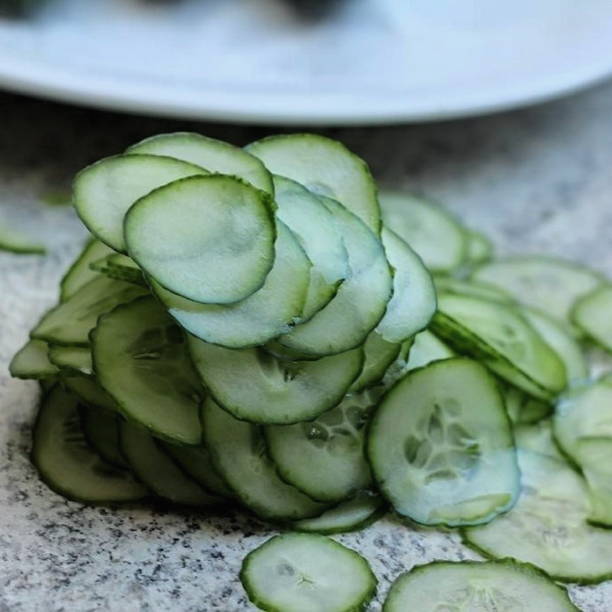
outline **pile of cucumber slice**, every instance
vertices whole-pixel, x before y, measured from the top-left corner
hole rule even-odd
[[[44,390],[34,430],[32,459],[45,483],[67,498],[90,504],[164,502],[208,512],[235,505],[290,532],[269,541],[246,558],[240,577],[252,601],[264,610],[355,611],[366,605],[376,592],[376,577],[363,557],[325,536],[363,528],[390,511],[420,525],[459,528],[464,542],[494,561],[461,563],[439,562],[411,570],[394,583],[384,609],[575,609],[565,590],[551,580],[592,584],[612,575],[612,501],[612,374],[591,380],[585,349],[591,341],[612,351],[612,287],[597,271],[550,257],[525,256],[494,259],[493,244],[433,202],[399,193],[379,194],[366,164],[338,142],[313,134],[273,136],[240,148],[190,132],[152,137],[81,171],[74,182],[74,206],[92,237],[61,281],[58,304],[43,316],[9,366],[14,377],[38,380]]]

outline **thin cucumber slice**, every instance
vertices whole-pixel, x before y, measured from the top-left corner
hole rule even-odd
[[[57,367],[65,376],[76,375],[93,376],[93,366],[92,362],[91,351],[89,347],[51,345],[48,349],[48,355],[49,361]]]
[[[153,437],[148,434],[145,430],[123,421],[120,425],[120,444],[122,453],[139,479],[143,482],[158,496],[180,505],[198,507],[214,507],[222,504],[223,500],[219,497],[208,494],[200,485],[186,475],[162,449]]]
[[[315,195],[297,183],[277,175],[274,179],[277,206],[277,217],[289,227],[299,240],[312,264],[308,293],[302,316],[305,320],[310,318],[330,301],[336,293],[339,285],[349,274],[348,255],[340,233],[330,212]]]
[[[438,299],[438,311],[434,318],[432,330],[456,349],[480,359],[491,369],[510,383],[519,387],[529,394],[540,399],[549,399],[564,389],[567,381],[564,365],[558,356],[529,324],[521,314],[509,305],[468,296],[444,295]]]
[[[351,274],[340,286],[334,298],[308,321],[297,326],[288,333],[279,337],[278,341],[283,345],[295,351],[312,355],[326,355],[343,352],[361,345],[367,336],[376,326],[382,318],[392,291],[392,277],[382,244],[362,221],[337,202],[325,198],[321,199],[332,213],[341,231],[348,254]]]
[[[214,173],[237,176],[255,187],[272,195],[275,193],[271,175],[260,160],[243,150],[228,143],[207,137],[197,133],[189,132],[177,132],[152,136],[128,148],[127,153],[134,154],[160,155],[179,159],[203,168]]]
[[[363,610],[376,593],[377,580],[366,560],[353,550],[346,547],[325,536],[301,533],[290,533],[274,537],[247,555],[242,564],[240,579],[252,603],[262,610],[273,612],[343,612]]]
[[[250,144],[246,149],[252,154],[259,158],[272,173],[293,179],[315,193],[336,199],[356,215],[375,233],[380,232],[380,209],[374,180],[365,162],[351,152],[339,142],[317,134],[292,134],[268,137]]]
[[[129,467],[122,454],[120,447],[119,431],[120,423],[116,413],[96,407],[81,405],[80,410],[81,424],[83,432],[88,443],[104,460],[120,468],[128,469]]]
[[[148,155],[119,155],[103,159],[87,167],[76,176],[73,187],[74,191],[74,205],[77,213],[85,225],[93,235],[116,251],[126,252],[123,227],[125,215],[135,202],[159,187],[186,177],[208,173],[200,167],[173,158]]]
[[[426,612],[469,610],[513,611],[530,610],[541,612],[580,612],[570,599],[566,590],[556,584],[543,572],[530,564],[520,563],[510,559],[498,561],[481,562],[473,561],[452,562],[448,561],[437,561],[424,565],[416,566],[396,579],[389,592],[383,608],[383,612],[404,612],[411,610]]]
[[[293,487],[285,483],[278,477],[275,466],[266,453],[265,441],[261,430],[256,426],[236,419],[217,405],[209,396],[202,404],[202,424],[204,443],[208,449],[215,469],[244,505],[263,519],[294,520],[317,516],[327,509],[326,505],[314,501]]]
[[[339,403],[359,373],[363,363],[363,351],[358,349],[312,361],[282,361],[260,348],[233,350],[224,348],[189,337],[189,349],[194,365],[204,385],[219,404],[237,418],[263,424],[289,424],[312,419]]]
[[[485,523],[514,506],[519,492],[519,476],[510,425],[496,382],[483,366],[469,359],[457,358],[437,362],[407,375],[383,399],[374,415],[368,432],[367,451],[374,475],[381,491],[398,513],[423,524],[452,526]]]
[[[370,468],[364,455],[365,425],[374,404],[368,393],[360,394],[350,394],[335,408],[323,414],[313,421],[284,426],[268,426],[264,428],[268,452],[277,467],[279,476],[315,500],[332,503],[340,502],[360,490],[368,488],[372,483]]]
[[[403,193],[384,192],[379,195],[385,225],[391,228],[417,252],[430,272],[445,273],[458,268],[464,261],[467,255],[468,241],[461,225],[447,212],[440,207],[424,199]]]
[[[88,445],[82,431],[77,398],[56,386],[43,399],[34,428],[33,437],[32,460],[39,472],[42,480],[53,490],[70,499],[87,503],[120,502],[128,502],[140,500],[148,494],[146,488],[134,480],[128,472],[119,469],[104,461]]]
[[[391,365],[398,357],[402,348],[402,343],[392,343],[387,341],[376,331],[369,334],[363,346],[364,357],[365,357],[362,370],[358,377],[351,386],[350,390],[356,392],[380,382]]]
[[[519,302],[536,308],[564,322],[569,323],[569,317],[572,307],[578,298],[588,293],[601,283],[602,279],[599,274],[585,267],[559,258],[526,255],[505,258],[485,264],[475,269],[472,275],[472,279],[495,285],[514,296]]]
[[[293,530],[310,533],[316,533],[329,535],[361,530],[370,525],[380,518],[386,510],[386,505],[382,497],[368,491],[360,492],[352,498],[325,512],[319,517],[295,521],[290,525]]]
[[[125,255],[117,253],[113,253],[95,261],[90,264],[91,269],[112,278],[139,285],[146,286],[146,282],[142,272],[135,262],[129,257]]]
[[[464,280],[449,276],[438,276],[434,278],[435,286],[438,294],[454,294],[463,295],[507,303],[514,303],[514,298],[497,287],[493,285],[473,280]]]
[[[472,265],[481,264],[490,261],[494,254],[494,246],[491,240],[481,232],[469,229],[467,232],[467,238],[468,242],[467,249],[467,263]]]
[[[530,424],[535,423],[549,416],[553,410],[553,404],[532,398],[527,395],[521,390],[515,387],[509,385],[505,385],[504,394],[504,398],[507,412],[513,424]]]
[[[221,175],[190,177],[159,188],[138,200],[125,215],[124,232],[129,254],[139,267],[169,291],[196,302],[212,304],[229,304],[243,300],[262,287],[274,262],[275,226],[269,196],[235,178]]]
[[[86,245],[63,277],[60,284],[60,301],[63,302],[71,297],[83,286],[98,276],[98,273],[90,268],[90,264],[114,252],[110,247],[95,239],[91,239]]]
[[[592,523],[612,528],[612,437],[584,437],[577,440],[575,452],[587,484],[591,506],[591,510],[588,519]]]
[[[152,297],[144,297],[116,308],[111,312],[101,317],[92,335],[92,353],[95,372],[102,387],[116,402],[125,417],[147,428],[154,435],[178,444],[199,445],[201,436],[198,407],[203,391],[189,358],[184,335],[158,303]]]
[[[46,247],[36,241],[32,238],[14,229],[4,226],[0,221],[0,251],[6,251],[15,254],[21,254],[44,255],[46,252]]]
[[[130,301],[147,293],[145,289],[125,282],[100,276],[84,285],[68,299],[46,313],[31,333],[32,338],[44,340],[52,344],[88,347],[90,332],[95,326],[99,316],[111,310],[117,305]]]
[[[612,311],[612,286],[608,285],[604,285],[578,299],[573,308],[571,315],[572,320],[575,324],[581,330],[591,339],[608,352],[612,352],[612,316],[609,315]]]
[[[553,438],[552,425],[550,418],[534,424],[518,424],[513,427],[516,448],[544,455],[562,462],[566,461],[565,460]]]
[[[62,377],[62,384],[81,400],[85,404],[109,411],[118,412],[119,408],[113,398],[104,390],[93,376],[82,376],[73,375]]]
[[[310,263],[292,232],[279,221],[274,265],[262,288],[244,300],[235,304],[225,305],[200,304],[173,294],[151,279],[149,281],[155,294],[167,308],[169,313],[186,331],[207,342],[231,348],[243,348],[261,345],[289,329],[301,316],[306,298],[309,283]]]
[[[48,344],[44,341],[40,340],[30,339],[14,356],[11,361],[9,367],[9,372],[12,377],[23,379],[45,379],[56,375],[59,371],[55,364],[49,360],[48,351]]]
[[[413,343],[410,349],[409,356],[406,367],[406,371],[414,370],[425,366],[434,361],[450,359],[456,356],[455,352],[447,345],[438,338],[429,330],[426,330],[416,335]]]
[[[388,342],[402,342],[410,338],[427,327],[436,309],[436,292],[432,278],[421,259],[404,240],[387,228],[383,228],[381,238],[389,264],[394,269],[393,282],[393,293],[388,303],[384,316],[376,328],[377,333]]]

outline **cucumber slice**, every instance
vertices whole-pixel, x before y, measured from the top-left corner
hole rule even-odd
[[[201,440],[198,406],[203,392],[188,355],[184,335],[152,297],[144,297],[116,308],[99,319],[98,324],[92,334],[92,353],[95,372],[102,387],[116,402],[125,417],[149,429],[152,434],[179,444],[198,445]]]
[[[274,196],[274,188],[271,175],[260,160],[243,150],[228,143],[191,132],[177,132],[152,136],[128,148],[127,153],[132,154],[142,154],[166,156],[185,161],[217,174],[233,175],[242,179],[257,188]]]
[[[514,302],[514,298],[497,287],[493,285],[473,280],[463,280],[448,276],[438,276],[434,278],[435,286],[438,294],[455,294],[475,297],[509,304]]]
[[[38,470],[42,480],[53,490],[67,498],[86,503],[121,502],[132,502],[144,498],[147,494],[146,488],[134,480],[128,472],[119,469],[104,461],[87,445],[85,437],[82,431],[77,398],[56,386],[43,398],[33,432],[32,461]]]
[[[82,347],[55,345],[50,345],[48,351],[48,355],[49,361],[62,371],[63,376],[80,375],[93,376],[93,367],[90,347]]]
[[[189,350],[196,369],[204,385],[219,404],[237,418],[257,423],[282,424],[294,423],[314,418],[339,403],[355,378],[359,375],[363,362],[363,351],[358,349],[312,361],[280,361],[262,348],[232,350],[206,343],[191,336],[189,340]]]
[[[508,305],[472,297],[455,295],[444,295],[439,297],[438,310],[432,325],[432,330],[460,352],[464,352],[482,360],[491,369],[504,379],[538,399],[549,399],[566,387],[565,367],[557,355],[543,340],[518,311]]]
[[[514,505],[519,493],[519,476],[510,426],[496,382],[481,364],[464,358],[436,362],[407,375],[383,399],[373,417],[368,433],[367,452],[374,475],[381,491],[398,513],[423,524],[454,526],[487,522]]]
[[[513,424],[533,424],[549,416],[553,410],[553,405],[549,403],[529,397],[521,390],[515,387],[509,385],[505,385],[504,396],[506,408],[508,414]]]
[[[566,590],[556,584],[543,572],[532,565],[506,559],[499,561],[480,562],[476,561],[437,561],[424,565],[416,566],[396,579],[389,592],[383,608],[383,612],[405,612],[409,610],[424,612],[471,610],[511,611],[530,610],[545,612],[580,612],[570,599]]]
[[[402,348],[402,343],[392,343],[385,340],[375,331],[369,334],[363,346],[364,357],[365,357],[362,370],[358,377],[351,386],[350,391],[356,392],[373,385],[377,383],[384,377],[385,373],[391,365],[398,357]]]
[[[457,268],[463,263],[467,256],[468,242],[463,228],[447,211],[424,199],[404,193],[382,192],[380,197],[383,219],[386,225],[391,228],[417,252],[430,271],[440,273],[449,272]]]
[[[119,408],[114,400],[98,383],[95,377],[91,376],[82,376],[73,375],[62,377],[62,384],[84,403],[102,409],[106,409],[107,411],[118,412]]]
[[[378,234],[380,230],[380,209],[374,180],[365,162],[351,152],[341,143],[317,134],[288,134],[268,137],[250,144],[246,148],[248,152],[262,160],[265,165],[272,173],[293,179],[315,193],[336,199],[356,215],[373,231]]]
[[[125,282],[100,276],[84,285],[68,299],[46,313],[31,333],[32,338],[44,340],[52,344],[88,347],[90,332],[95,326],[99,316],[111,310],[118,305],[132,300],[145,294],[145,289]]]
[[[534,424],[518,424],[513,427],[516,448],[544,455],[562,462],[566,461],[565,460],[553,438],[552,423],[550,419],[546,419]]]
[[[482,265],[473,272],[472,279],[492,284],[513,295],[519,302],[536,308],[568,324],[571,308],[578,298],[588,293],[601,283],[602,279],[599,274],[583,266],[559,258],[526,255],[505,258]]]
[[[610,314],[612,311],[612,286],[608,285],[604,285],[592,291],[578,299],[572,310],[571,317],[576,326],[591,339],[608,352],[612,352],[612,318]]]
[[[577,440],[575,452],[587,484],[591,509],[588,519],[592,523],[608,527],[612,527],[612,437],[585,437]]]
[[[46,252],[46,247],[28,236],[14,229],[4,226],[0,219],[0,251],[6,251],[15,254],[21,254],[44,255]]]
[[[161,448],[152,436],[142,429],[123,421],[120,425],[120,439],[121,451],[136,475],[143,482],[158,496],[180,505],[198,507],[215,507],[224,503],[221,498],[206,493],[202,487],[186,475]]]
[[[14,356],[11,361],[9,367],[9,372],[12,377],[23,379],[34,379],[38,380],[54,376],[60,371],[49,359],[48,352],[48,344],[44,341],[40,340],[30,339]]]
[[[278,338],[279,343],[292,350],[307,354],[320,356],[343,352],[355,348],[363,343],[370,331],[375,328],[382,318],[392,291],[392,277],[382,244],[372,232],[358,218],[337,202],[325,198],[321,199],[332,213],[341,231],[347,249],[351,274],[340,286],[334,298],[320,311],[309,320],[297,326],[287,333]]]
[[[348,255],[340,233],[330,212],[315,195],[294,181],[277,176],[273,178],[278,206],[277,217],[289,227],[299,240],[312,264],[308,293],[302,316],[307,320],[327,304],[335,295],[339,285],[349,274]]]
[[[494,253],[494,246],[491,240],[486,236],[480,232],[468,228],[467,233],[467,263],[471,265],[475,265],[484,263],[490,261]]]
[[[436,292],[432,278],[419,256],[410,248],[406,242],[389,229],[383,228],[381,235],[382,241],[389,264],[394,269],[393,282],[393,293],[388,303],[384,316],[375,330],[388,342],[402,342],[410,338],[427,327],[436,310]]]
[[[128,469],[129,467],[122,454],[120,447],[119,431],[120,423],[116,413],[96,407],[81,405],[80,410],[81,424],[83,432],[88,443],[103,459],[111,464],[120,468]]]
[[[141,270],[131,258],[125,255],[117,253],[113,253],[95,261],[90,264],[91,269],[112,278],[139,285],[146,286],[146,282]]]
[[[213,464],[220,476],[234,492],[242,503],[260,517],[268,519],[293,520],[317,516],[327,509],[326,505],[314,501],[293,487],[285,483],[278,477],[275,466],[266,454],[265,440],[259,427],[236,419],[217,405],[209,396],[202,404],[202,423],[204,442],[210,453]]]
[[[73,187],[74,191],[74,205],[77,213],[85,225],[93,235],[116,251],[125,252],[126,248],[123,229],[124,217],[134,202],[158,188],[169,183],[194,175],[207,174],[207,171],[197,166],[175,159],[150,155],[118,155],[103,159],[87,167],[76,176]]]
[[[262,287],[274,262],[275,227],[269,196],[235,178],[221,175],[192,177],[163,186],[137,201],[125,215],[124,227],[125,239],[129,253],[139,267],[169,291],[196,302],[212,304],[229,304],[243,300]]]
[[[60,283],[60,301],[64,302],[74,295],[79,289],[93,279],[98,277],[98,273],[90,268],[90,264],[114,252],[110,247],[95,239],[91,239],[86,245],[63,277]]]
[[[426,330],[416,335],[413,343],[410,349],[409,356],[406,366],[406,371],[409,371],[424,367],[434,361],[449,359],[456,356],[455,352],[451,350],[448,346],[428,330]]]
[[[331,534],[344,533],[363,529],[378,520],[386,512],[386,506],[382,497],[368,491],[364,491],[359,493],[354,497],[325,512],[319,517],[295,521],[290,525],[293,530],[310,533]]]
[[[286,481],[312,498],[323,502],[336,503],[344,500],[359,490],[367,488],[372,484],[371,472],[364,455],[365,425],[373,405],[369,394],[349,394],[337,407],[323,414],[314,421],[284,426],[268,426],[264,428],[268,452],[277,467],[279,475]]]
[[[153,291],[180,325],[191,334],[207,342],[231,348],[243,348],[261,345],[284,332],[301,316],[306,298],[309,283],[310,263],[292,232],[279,221],[274,265],[262,288],[241,302],[229,305],[200,304],[178,296],[166,290],[153,280],[149,279]]]
[[[240,579],[250,599],[258,608],[272,612],[343,612],[363,610],[376,593],[377,580],[366,560],[356,552],[324,536],[314,534],[294,533],[274,537],[247,555],[242,564]]]

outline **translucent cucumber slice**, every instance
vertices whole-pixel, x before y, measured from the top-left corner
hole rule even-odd
[[[55,345],[51,345],[48,350],[48,355],[50,362],[54,364],[65,376],[76,375],[93,376],[93,367],[91,353],[91,349],[86,347]]]
[[[207,171],[197,166],[175,159],[150,155],[119,155],[103,159],[87,167],[76,176],[73,187],[74,191],[74,205],[80,218],[93,235],[116,251],[126,252],[123,227],[124,218],[129,209],[136,201],[159,187],[186,177],[201,174],[207,174]]]
[[[188,355],[185,338],[182,332],[156,301],[149,296],[118,307],[99,319],[97,327],[92,333],[92,352],[94,367],[99,383],[114,400],[125,417],[145,427],[156,436],[179,444],[198,445],[202,439],[198,408],[203,391]]]
[[[506,303],[514,303],[514,298],[496,286],[478,281],[470,280],[464,280],[449,276],[436,276],[434,279],[436,289],[438,294],[455,294],[468,296]]]
[[[414,370],[425,366],[434,361],[449,359],[456,356],[454,351],[431,332],[427,330],[416,335],[410,350],[406,368],[406,371]]]
[[[48,351],[48,344],[44,341],[40,340],[30,339],[14,356],[11,361],[9,367],[9,372],[12,377],[23,379],[43,379],[55,376],[60,371],[55,364],[49,360]]]
[[[25,255],[29,254],[36,255],[44,255],[46,252],[46,247],[30,237],[13,228],[5,227],[2,220],[0,218],[0,251],[6,251],[12,253]]]
[[[268,137],[250,144],[246,149],[252,154],[259,158],[272,173],[293,179],[315,193],[336,199],[356,215],[372,230],[377,234],[380,229],[380,211],[375,182],[365,162],[351,152],[341,143],[317,134],[288,134]]]
[[[91,269],[108,277],[143,286],[146,286],[146,282],[142,272],[135,262],[129,257],[125,255],[117,253],[113,253],[95,261],[90,264]]]
[[[469,359],[457,358],[437,362],[407,375],[384,397],[373,417],[368,431],[367,452],[377,485],[397,512],[423,524],[452,526],[485,523],[514,506],[519,493],[519,476],[510,425],[496,382],[483,366]]]
[[[380,197],[383,219],[387,227],[391,228],[418,253],[427,267],[432,272],[449,272],[459,267],[464,261],[467,255],[468,241],[461,225],[447,212],[440,207],[424,199],[403,193],[381,192]]]
[[[258,423],[281,424],[294,423],[314,418],[339,403],[351,384],[359,374],[363,363],[363,354],[361,348],[311,361],[280,361],[262,348],[232,350],[206,343],[191,336],[189,340],[189,349],[196,369],[204,385],[219,404],[237,418]]]
[[[147,495],[147,490],[143,485],[135,481],[128,471],[119,469],[104,461],[88,445],[82,430],[79,412],[79,403],[75,396],[64,391],[56,385],[43,399],[34,428],[33,437],[32,460],[39,472],[42,480],[52,489],[67,498],[87,503],[122,502],[138,501]]]
[[[215,469],[244,505],[260,517],[268,519],[293,520],[317,516],[327,509],[326,505],[314,501],[293,487],[282,481],[277,474],[275,464],[267,457],[265,441],[262,432],[257,426],[236,419],[217,405],[209,396],[202,405],[202,425],[204,442],[210,453]]]
[[[213,507],[222,505],[223,500],[219,497],[208,494],[200,485],[186,475],[161,448],[152,436],[148,434],[145,430],[123,421],[120,425],[120,442],[122,455],[126,458],[137,477],[143,482],[158,496],[180,505],[199,507]]]
[[[313,421],[284,426],[268,426],[264,429],[268,452],[277,467],[278,473],[283,479],[314,499],[328,503],[340,502],[360,490],[368,488],[372,484],[371,471],[364,455],[365,426],[374,405],[368,393],[360,394],[350,394],[335,408],[323,414]]]
[[[115,412],[119,412],[119,407],[112,397],[104,390],[93,376],[82,376],[73,375],[62,377],[62,384],[81,400],[85,404],[110,411]]]
[[[124,232],[129,254],[139,267],[169,291],[196,302],[211,304],[229,304],[243,300],[262,287],[274,262],[274,245],[276,230],[269,196],[235,178],[221,175],[191,177],[160,188],[137,201],[125,215]]]
[[[468,243],[467,248],[467,263],[472,265],[481,264],[490,260],[494,254],[494,246],[491,240],[481,232],[469,229],[467,232],[467,239]]]
[[[369,333],[375,328],[382,318],[392,291],[392,277],[382,244],[374,234],[359,219],[338,203],[325,197],[321,199],[333,214],[342,234],[348,254],[351,273],[347,279],[342,283],[333,299],[309,320],[297,326],[287,333],[279,337],[278,341],[287,348],[302,353],[320,356],[343,352],[354,348],[362,344]]]
[[[55,344],[85,347],[89,346],[89,333],[95,326],[99,316],[111,310],[119,304],[128,302],[147,293],[145,289],[125,282],[100,276],[84,285],[68,299],[46,313],[41,320],[31,332],[33,338],[44,340],[51,344]]]
[[[117,413],[96,407],[81,405],[80,410],[81,424],[83,432],[88,443],[104,460],[115,466],[125,469],[130,469],[122,454],[120,447],[119,431],[120,423]]]
[[[186,331],[207,342],[231,348],[243,348],[261,345],[289,329],[301,317],[307,294],[311,266],[303,250],[290,230],[279,221],[274,265],[262,288],[244,300],[235,304],[224,305],[200,304],[172,294],[150,278],[151,287],[156,295],[166,307],[169,313]]]
[[[573,321],[585,334],[608,352],[612,352],[612,286],[608,285],[604,285],[578,299],[573,308],[571,315]]]
[[[261,610],[289,612],[345,612],[364,609],[376,592],[377,581],[366,560],[356,552],[322,535],[290,533],[274,537],[249,554],[243,561],[240,577],[243,586],[251,601]]]
[[[77,257],[62,279],[60,286],[60,301],[63,302],[74,295],[81,287],[98,276],[98,273],[90,268],[90,265],[101,258],[114,253],[114,250],[98,240],[92,239],[85,246],[83,250]]]
[[[558,585],[543,572],[532,565],[507,559],[500,561],[479,562],[473,561],[452,562],[448,561],[437,561],[424,565],[416,566],[402,575],[393,583],[383,607],[383,612],[404,612],[411,610],[426,612],[465,610],[497,610],[502,611],[537,610],[541,612],[580,612],[570,599],[566,590]]]
[[[178,132],[156,135],[148,138],[130,147],[126,153],[135,154],[159,155],[179,159],[196,165],[214,173],[231,175],[241,178],[255,187],[272,195],[274,191],[271,175],[260,160],[245,151],[228,143],[191,132]]]
[[[373,385],[379,382],[384,376],[386,371],[397,358],[402,348],[402,343],[392,343],[384,340],[378,332],[374,331],[369,334],[363,346],[364,358],[363,367],[359,376],[353,383],[350,390],[356,392]]]

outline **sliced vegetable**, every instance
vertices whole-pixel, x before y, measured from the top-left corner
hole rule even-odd
[[[364,360],[363,367],[359,376],[353,383],[350,390],[356,392],[380,382],[391,365],[398,357],[402,348],[402,343],[392,343],[385,340],[382,337],[377,331],[373,331],[368,336],[363,345]]]
[[[130,257],[116,252],[90,263],[90,268],[99,273],[115,279],[139,285],[146,286],[146,282],[142,272],[136,263]]]
[[[612,286],[608,285],[603,285],[579,298],[574,305],[571,315],[572,320],[578,328],[608,352],[612,352]]]
[[[52,345],[48,349],[48,355],[49,361],[62,371],[64,376],[76,375],[93,376],[93,367],[91,353],[91,349],[88,347]]]
[[[475,230],[469,229],[467,232],[468,247],[467,245],[467,262],[472,265],[479,264],[489,261],[492,257],[494,253],[494,245],[488,237],[482,233]]]
[[[102,408],[84,405],[80,405],[81,426],[86,439],[91,448],[97,452],[103,459],[111,464],[120,468],[128,469],[128,465],[124,458],[120,448],[120,421],[116,413]]]
[[[10,362],[9,369],[11,376],[23,379],[44,379],[56,375],[59,371],[55,364],[49,360],[48,351],[48,344],[42,340],[30,339],[14,356]]]
[[[70,267],[62,279],[60,286],[60,301],[64,302],[74,295],[80,288],[98,276],[98,273],[89,267],[92,263],[114,252],[110,247],[95,239],[90,239]]]
[[[28,236],[23,234],[17,230],[4,226],[0,224],[0,251],[7,251],[16,254],[23,254],[44,255],[46,252],[46,247]]]

